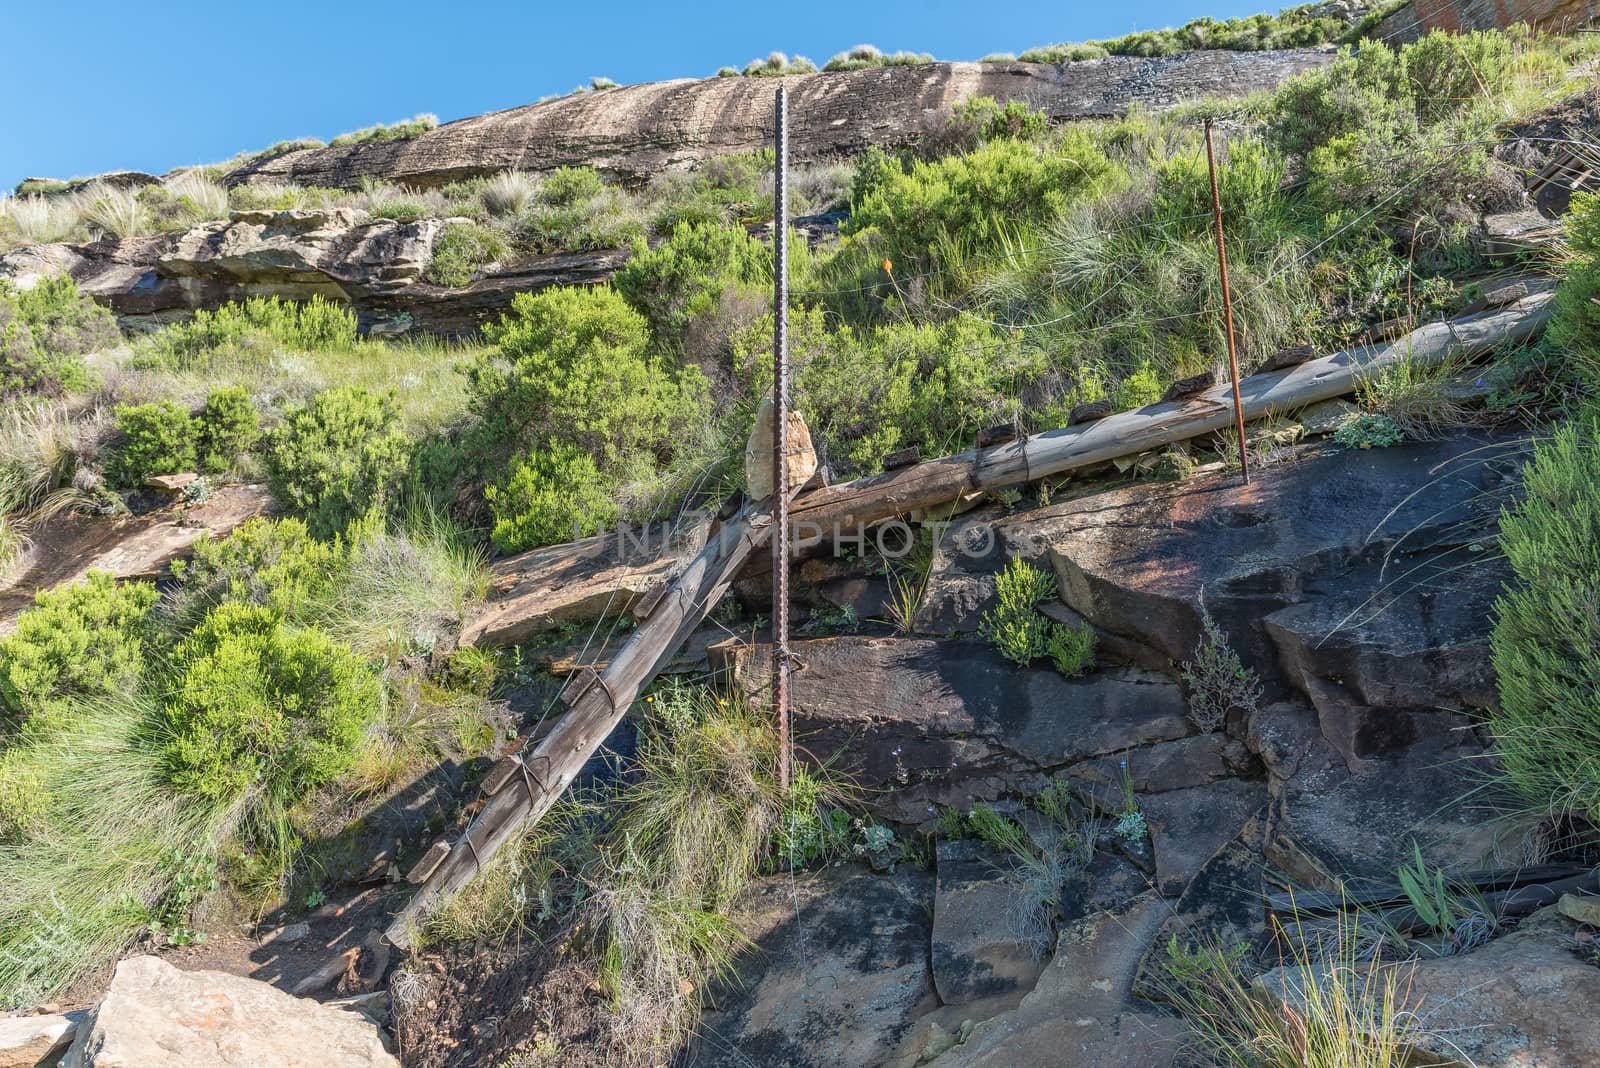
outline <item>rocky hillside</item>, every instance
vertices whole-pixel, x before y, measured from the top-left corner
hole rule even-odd
[[[1592,34],[1436,33],[1396,48],[1370,38],[1383,11],[1340,2],[957,65],[856,50],[814,75],[777,56],[742,75],[594,91],[432,129],[424,120],[184,173],[38,185],[0,204],[0,1012],[0,1066],[243,1062],[593,1068],[778,1065],[1345,1068],[1349,1065],[1580,1068],[1600,1061],[1599,778],[1600,598],[1600,231]],[[788,281],[796,540],[790,575],[792,765],[773,711],[773,225],[795,227]],[[791,219],[775,219],[765,139],[776,76],[795,90]],[[1226,317],[1213,195],[1226,222]],[[1360,49],[1295,48],[1357,35]]]

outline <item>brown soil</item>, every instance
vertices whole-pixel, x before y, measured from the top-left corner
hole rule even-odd
[[[660,1063],[661,1058],[642,1057],[623,1048],[614,1037],[610,1017],[599,990],[595,968],[570,922],[539,932],[542,939],[528,934],[500,946],[442,947],[401,964],[390,980],[394,1021],[400,1053],[408,1068],[464,1068],[483,1065],[515,1065],[519,1068],[629,1068]]]

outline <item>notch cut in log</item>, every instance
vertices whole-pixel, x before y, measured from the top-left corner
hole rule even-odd
[[[589,668],[562,691],[570,709],[531,753],[519,754],[520,766],[485,803],[480,812],[385,931],[391,944],[409,949],[422,922],[470,881],[522,827],[538,821],[561,796],[643,690],[725,594],[739,568],[772,533],[772,501],[747,505],[733,520],[709,536],[704,548],[686,565],[650,616],[642,622],[601,673]]]
[[[970,493],[1004,488],[1158,448],[1232,426],[1231,390],[1225,383],[1183,401],[1158,404],[1034,435],[987,450],[975,450],[817,490],[798,499],[791,511],[797,549],[840,536],[853,537],[866,528],[899,516],[943,505]],[[1241,408],[1247,421],[1289,412],[1353,392],[1362,379],[1408,359],[1423,368],[1454,358],[1472,359],[1505,342],[1525,339],[1541,328],[1549,316],[1551,293],[1548,287],[1498,310],[1453,321],[1430,323],[1388,344],[1362,346],[1308,361],[1279,372],[1249,376],[1240,381]]]

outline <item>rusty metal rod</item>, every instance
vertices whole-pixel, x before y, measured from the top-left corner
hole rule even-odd
[[[1235,419],[1243,481],[1247,486],[1250,480],[1244,420],[1240,388],[1240,380],[1231,307],[1231,299],[1218,176],[1212,137],[1212,119],[1206,118],[1204,126],[1205,139],[1213,205],[1222,294],[1223,310]]]
[[[792,748],[789,701],[789,573],[790,541],[788,452],[789,370],[787,310],[788,214],[787,172],[788,168],[788,104],[786,87],[778,86],[775,96],[774,248],[774,382],[773,386],[774,524],[772,555],[774,667],[773,696],[778,735],[778,774],[781,787],[787,791],[791,780]]]

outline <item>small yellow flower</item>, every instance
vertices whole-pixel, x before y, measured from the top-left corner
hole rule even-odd
[[[653,703],[653,695],[645,698],[646,703]]]
[[[892,275],[893,270],[893,266],[892,262],[889,258],[885,258],[882,262],[883,271],[888,275]]]

